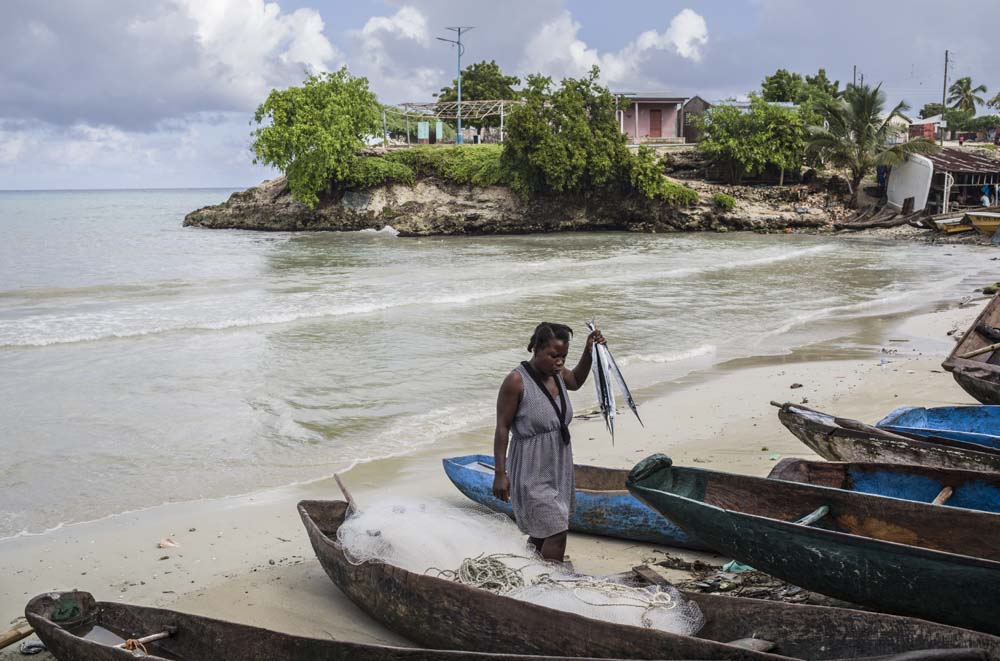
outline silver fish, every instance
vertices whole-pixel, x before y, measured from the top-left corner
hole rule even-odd
[[[598,400],[603,418],[614,442],[614,425],[616,414],[616,404],[612,384],[612,376],[609,364],[609,354],[605,346],[595,343],[592,348],[592,368]],[[596,327],[593,321],[587,323],[588,329],[592,332]]]
[[[644,424],[638,413],[634,399],[621,371],[606,344],[600,345],[595,345],[595,355],[600,354],[603,359],[602,371],[606,369],[607,376],[606,380],[609,390],[612,377],[616,381],[629,407],[644,428]],[[599,380],[597,367],[600,361],[593,359],[594,367],[595,381]],[[587,323],[588,328],[592,333],[596,328],[596,324],[592,321]],[[613,427],[613,414],[609,427]],[[610,401],[614,402],[614,397],[612,392]],[[600,387],[598,384],[599,396],[601,402]]]

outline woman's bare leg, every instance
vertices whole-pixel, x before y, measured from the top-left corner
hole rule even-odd
[[[564,559],[567,542],[567,530],[542,540],[540,551],[543,558],[547,560],[562,562]]]

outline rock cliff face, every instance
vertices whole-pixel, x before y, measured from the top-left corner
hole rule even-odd
[[[719,214],[707,203],[688,208],[679,208],[640,197],[605,193],[586,195],[543,195],[524,200],[507,188],[452,185],[435,179],[422,179],[412,186],[392,185],[361,191],[346,191],[324,200],[313,209],[293,200],[284,177],[279,177],[242,192],[233,194],[227,202],[193,211],[185,217],[184,226],[271,231],[352,231],[392,226],[403,236],[528,233],[562,231],[615,230],[646,232],[688,231],[775,230],[787,227],[820,227],[827,223],[826,214],[808,214],[770,210],[764,214],[741,214],[739,207],[728,214]]]

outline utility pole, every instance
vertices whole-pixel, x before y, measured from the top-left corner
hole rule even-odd
[[[939,145],[943,146],[944,128],[943,124],[944,120],[944,111],[946,102],[946,98],[948,78],[948,71],[949,51],[945,50],[944,73],[944,80],[942,94],[942,100],[941,107],[942,105],[941,120],[942,124],[939,124]]]
[[[462,130],[461,103],[461,58],[464,52],[464,47],[461,40],[463,31],[467,32],[473,28],[473,26],[457,26],[455,27],[446,27],[446,29],[453,31],[457,33],[457,40],[452,40],[440,37],[436,39],[457,45],[458,64],[457,79],[457,98],[458,102],[457,109],[457,129],[456,144],[463,144],[464,140]]]
[[[853,67],[853,77],[852,84],[853,86],[857,86],[857,66],[856,63]]]

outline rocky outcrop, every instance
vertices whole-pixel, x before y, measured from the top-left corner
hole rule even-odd
[[[292,199],[284,176],[232,195],[227,202],[196,210],[185,217],[184,226],[271,231],[352,231],[393,226],[402,236],[529,233],[563,231],[616,230],[645,232],[754,230],[769,231],[790,227],[813,228],[827,224],[826,213],[780,212],[768,207],[764,213],[747,213],[738,206],[731,213],[717,213],[709,197],[696,207],[682,208],[636,196],[601,192],[584,195],[538,195],[525,200],[507,188],[452,185],[436,179],[422,179],[412,186],[395,184],[361,191],[342,191],[323,200],[313,209]]]

